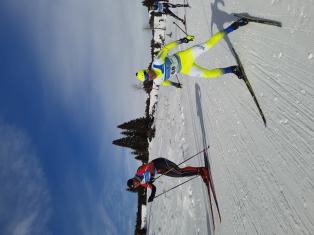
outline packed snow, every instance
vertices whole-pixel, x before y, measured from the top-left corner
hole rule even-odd
[[[230,48],[232,44],[238,53],[267,120],[267,127],[265,127],[251,96],[244,83],[233,75],[226,75],[217,79],[203,79],[178,75],[183,88],[159,87],[155,115],[156,136],[150,144],[150,160],[159,157],[165,157],[177,163],[181,162],[206,146],[210,146],[208,157],[211,167],[222,219],[220,224],[216,208],[213,203],[214,219],[211,215],[206,188],[199,177],[155,199],[147,208],[147,224],[148,234],[280,234],[314,234],[314,59],[314,0],[267,0],[263,1],[241,0],[218,1],[200,0],[190,0],[191,9],[176,8],[172,10],[181,17],[186,13],[188,34],[195,35],[195,41],[187,45],[180,46],[169,53],[189,47],[193,44],[203,42],[234,20],[230,13],[247,12],[252,15],[282,21],[282,28],[252,23],[234,32],[197,60],[198,64],[208,68],[225,67],[235,64]],[[163,176],[155,182],[158,194],[185,180]],[[172,38],[166,37],[166,42],[184,37],[184,33],[172,23],[174,19],[168,16],[166,24],[166,35],[173,31]],[[199,166],[204,165],[203,154],[185,163],[186,165]]]

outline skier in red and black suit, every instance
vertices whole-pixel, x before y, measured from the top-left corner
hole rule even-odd
[[[204,181],[208,181],[209,174],[208,173],[208,169],[204,167],[193,167],[189,166],[182,168],[179,167],[174,163],[164,158],[157,158],[146,164],[144,164],[137,169],[135,176],[127,181],[127,184],[130,190],[133,190],[139,187],[149,188],[152,190],[148,202],[152,202],[155,196],[156,188],[153,184],[154,178],[157,174],[163,174],[170,177],[185,177],[197,175],[201,175]]]

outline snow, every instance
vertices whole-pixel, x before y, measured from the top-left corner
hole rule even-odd
[[[147,222],[147,209],[146,205],[142,205],[141,208],[141,214],[142,212],[141,216],[142,214],[141,221],[141,229],[142,229],[146,228]]]
[[[194,0],[189,3],[193,8],[186,9],[188,33],[196,36],[195,43],[204,41],[232,20],[231,12],[247,12],[253,15],[282,21],[282,28],[252,23],[234,32],[197,60],[200,65],[211,68],[224,67],[235,64],[230,49],[230,42],[234,46],[241,59],[267,120],[267,128],[265,128],[254,103],[244,83],[232,75],[225,75],[221,78],[208,80],[179,75],[183,90],[163,86],[159,89],[155,117],[156,135],[150,144],[150,158],[165,157],[178,163],[210,144],[209,157],[222,219],[220,224],[215,206],[214,211],[215,229],[214,231],[208,200],[207,191],[199,177],[186,184],[155,199],[147,208],[147,234],[314,234],[314,68],[314,2],[310,0],[276,0],[256,1],[248,0],[220,1]],[[177,179],[163,176],[155,182],[158,194],[179,183],[183,182],[186,178]],[[165,37],[167,42],[185,36],[173,23],[173,18],[167,17],[167,33],[173,32],[172,38]],[[188,161],[186,165],[199,166],[204,164],[202,155]],[[173,11],[181,17],[185,10],[177,8]],[[178,48],[180,50],[189,47],[191,43]]]

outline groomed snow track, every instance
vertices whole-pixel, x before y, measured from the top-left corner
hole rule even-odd
[[[195,44],[204,41],[233,20],[231,12],[247,12],[252,15],[282,21],[282,28],[252,23],[234,32],[196,61],[201,65],[208,68],[223,67],[235,64],[230,48],[231,44],[238,53],[268,122],[265,129],[254,103],[244,83],[232,75],[210,80],[179,76],[183,86],[182,90],[169,87],[160,87],[155,117],[156,135],[150,146],[150,158],[166,157],[175,162],[180,162],[205,146],[210,144],[209,159],[223,222],[219,223],[217,212],[214,209],[216,229],[214,231],[205,187],[198,178],[181,187],[166,194],[149,204],[147,216],[148,226],[148,234],[239,234],[314,234],[314,39],[314,1],[282,0],[253,1],[249,0],[226,1],[190,0],[191,9],[175,9],[175,13],[182,15],[186,12],[188,34],[195,35]],[[156,183],[158,193],[184,180],[162,177]],[[172,38],[166,38],[167,42],[185,36],[172,22],[173,18],[167,17],[167,32],[173,32]],[[186,165],[204,165],[204,160],[200,156]]]

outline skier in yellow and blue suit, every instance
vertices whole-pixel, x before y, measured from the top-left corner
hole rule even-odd
[[[156,85],[169,86],[174,86],[181,89],[181,84],[169,80],[172,75],[179,74],[183,74],[196,77],[209,78],[215,78],[227,73],[235,73],[241,80],[241,73],[238,66],[231,66],[224,68],[218,68],[209,70],[200,66],[195,63],[196,58],[211,48],[227,34],[249,23],[246,19],[239,19],[224,30],[217,33],[214,36],[204,43],[199,44],[185,50],[176,53],[172,55],[168,55],[168,52],[175,47],[183,43],[187,43],[194,40],[194,36],[190,35],[168,44],[162,48],[154,60],[151,67],[149,69],[141,70],[136,73],[137,79],[143,82],[150,80],[153,80]]]

